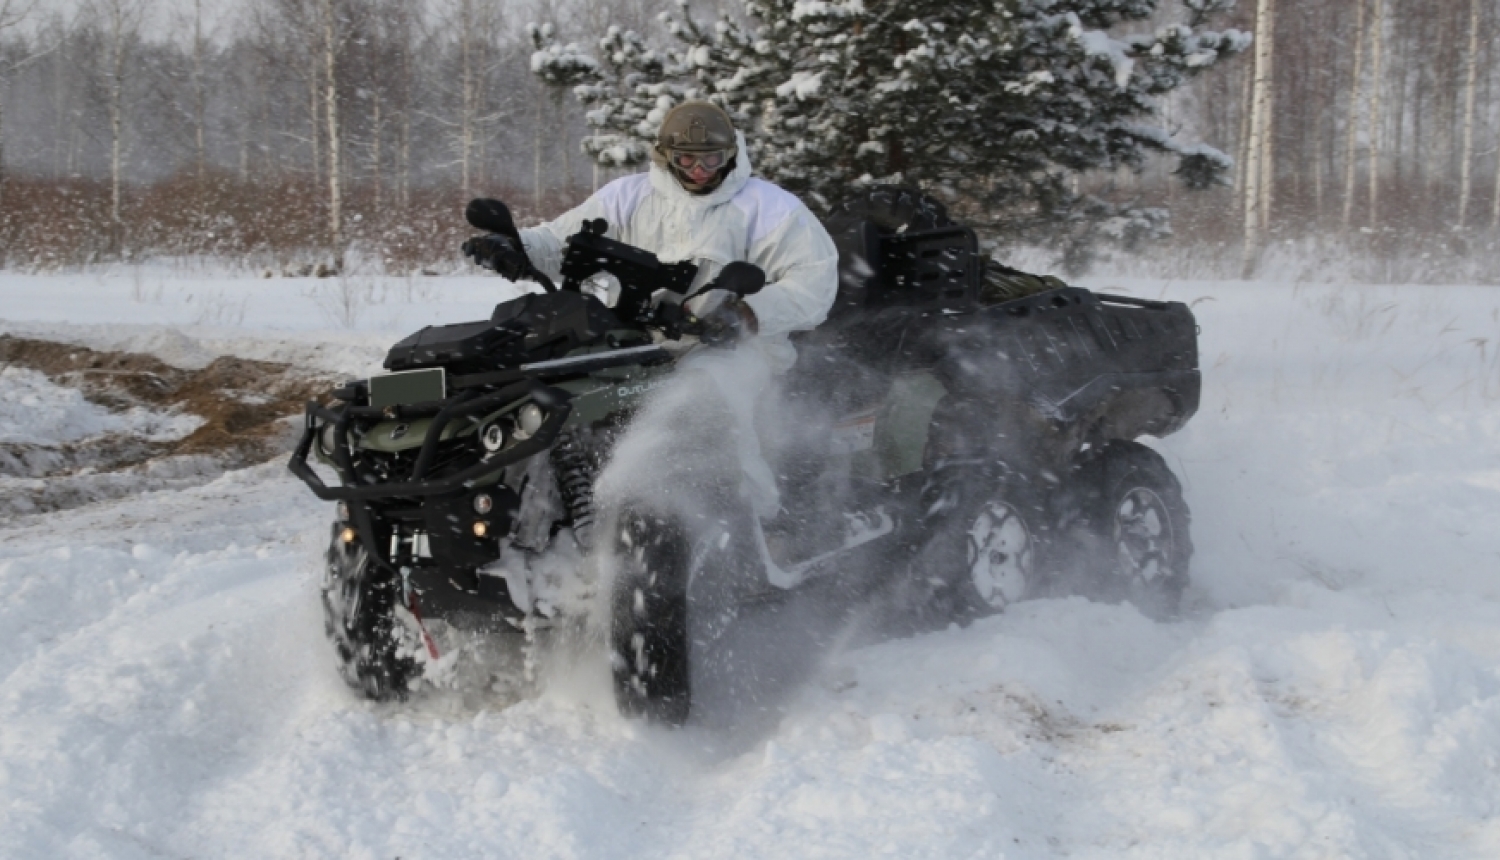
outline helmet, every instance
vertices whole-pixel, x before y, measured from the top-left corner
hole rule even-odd
[[[733,125],[727,113],[713,104],[702,101],[689,101],[674,107],[663,119],[652,155],[654,161],[667,169],[687,191],[697,194],[707,193],[718,187],[733,168],[737,151],[737,141]],[[705,183],[695,183],[688,172],[698,164],[716,173]]]

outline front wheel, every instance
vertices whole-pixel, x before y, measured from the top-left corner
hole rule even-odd
[[[655,506],[628,504],[621,506],[609,533],[613,535],[610,616],[610,656],[617,704],[623,714],[675,726],[705,713],[705,702],[738,708],[750,707],[756,674],[740,658],[749,654],[733,644],[741,625],[740,611],[748,595],[763,591],[765,572],[756,542],[757,527],[752,513],[727,492],[697,494],[697,505],[675,505],[664,511]]]
[[[1113,440],[1075,469],[1061,511],[1073,563],[1071,567],[1085,595],[1112,602],[1129,601],[1150,617],[1161,619],[1176,615],[1189,578],[1189,565],[1193,549],[1190,534],[1190,513],[1178,481],[1159,454],[1133,441]]]
[[[340,525],[336,524],[326,558],[325,572],[321,590],[326,634],[334,645],[340,671],[347,683],[370,699],[380,701],[404,698],[419,670],[403,623],[396,615],[400,605],[399,584],[375,564],[360,541],[342,541]]]
[[[679,520],[628,510],[622,513],[616,528],[613,558],[616,568],[611,595],[610,655],[616,700],[622,713],[674,725],[684,723],[691,708],[687,590],[691,547]]]

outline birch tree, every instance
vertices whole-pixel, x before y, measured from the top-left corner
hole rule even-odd
[[[1479,0],[1471,0],[1469,10],[1465,98],[1462,125],[1462,147],[1460,157],[1459,201],[1456,226],[1460,229],[1466,228],[1471,192],[1471,167],[1473,159],[1475,115],[1475,97],[1477,89],[1478,69],[1480,6]]]
[[[194,0],[193,37],[192,43],[193,75],[193,99],[195,134],[195,161],[196,175],[200,197],[204,192],[207,167],[206,136],[206,90],[204,60],[205,42],[202,29],[202,0]]]
[[[376,7],[368,29],[371,46],[364,51],[359,71],[361,89],[366,91],[371,110],[368,151],[368,160],[374,184],[374,207],[376,212],[384,211],[387,155],[385,144],[389,129],[394,128],[395,144],[395,177],[398,204],[405,207],[407,199],[407,175],[410,150],[410,123],[415,25],[417,10],[406,0],[385,0]]]
[[[322,81],[324,74],[321,52],[322,30],[318,4],[323,0],[263,0],[253,11],[254,32],[258,50],[266,72],[287,76],[302,88],[300,93],[284,92],[283,97],[290,103],[294,98],[302,103],[297,111],[303,113],[297,122],[298,131],[283,127],[280,137],[292,143],[294,148],[306,144],[307,166],[313,182],[320,183],[323,176],[323,114]]]
[[[1370,104],[1368,154],[1368,226],[1373,229],[1377,226],[1379,214],[1378,209],[1380,173],[1379,169],[1380,147],[1381,98],[1382,92],[1384,30],[1385,18],[1385,0],[1375,0],[1373,19],[1371,23],[1372,53],[1372,72]]]
[[[392,5],[386,18],[387,38],[397,54],[394,91],[395,105],[398,113],[397,126],[397,203],[403,209],[410,205],[411,138],[415,83],[415,55],[417,50],[418,20],[416,12],[409,3],[397,0]]]
[[[343,217],[343,180],[340,161],[342,145],[342,128],[339,109],[338,64],[344,41],[344,34],[334,0],[320,0],[321,50],[323,65],[323,91],[327,126],[328,172],[328,240],[333,256],[333,264],[335,272],[341,272],[344,266],[345,244]]]
[[[104,32],[104,76],[109,123],[110,203],[110,251],[116,253],[120,251],[123,239],[122,186],[124,169],[127,98],[126,88],[128,75],[133,69],[128,60],[139,37],[139,30],[147,10],[146,0],[92,0],[85,9],[93,19],[101,22]]]
[[[479,84],[480,64],[474,40],[476,26],[474,0],[458,0],[457,8],[460,69],[460,113],[458,127],[458,143],[461,178],[462,199],[467,200],[473,198],[472,159],[475,149],[479,109]]]
[[[27,17],[35,6],[35,0],[28,2],[21,0],[0,0],[0,37]],[[4,95],[6,82],[13,68],[0,64],[0,205],[4,203],[4,189],[6,177],[4,159],[5,152],[4,119]],[[4,63],[4,59],[0,57],[0,63]]]
[[[1274,0],[1258,0],[1254,42],[1254,63],[1248,159],[1244,192],[1244,241],[1243,262],[1244,276],[1249,277],[1253,272],[1264,242],[1264,235],[1267,224],[1266,210],[1270,195],[1262,187],[1269,182],[1271,168],[1269,146],[1271,118],[1272,62]]]
[[[1350,84],[1351,93],[1348,100],[1348,118],[1346,126],[1344,193],[1341,226],[1345,233],[1350,229],[1356,192],[1356,150],[1359,108],[1362,97],[1362,65],[1366,26],[1365,16],[1367,0],[1354,0],[1357,9],[1354,45],[1353,71]]]
[[[498,7],[484,0],[451,0],[445,16],[445,27],[456,34],[456,44],[452,46],[457,90],[453,95],[455,116],[447,122],[451,129],[451,146],[459,171],[459,182],[463,198],[472,199],[476,183],[481,181],[482,161],[487,127],[493,120],[488,109],[487,79],[493,70],[494,59],[490,46],[499,41],[497,22]]]
[[[1266,91],[1262,108],[1264,120],[1261,137],[1257,143],[1261,172],[1258,209],[1262,238],[1270,230],[1276,171],[1276,145],[1275,128],[1277,115],[1275,66],[1277,58],[1275,34],[1278,8],[1274,0],[1266,0],[1266,18],[1259,37],[1264,47],[1265,64],[1264,77]]]

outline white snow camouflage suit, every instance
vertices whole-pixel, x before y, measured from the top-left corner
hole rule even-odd
[[[789,332],[814,328],[825,319],[838,291],[838,253],[830,236],[805,205],[792,194],[767,181],[751,177],[751,163],[743,135],[737,132],[738,151],[734,169],[714,191],[703,195],[689,194],[664,167],[653,163],[649,172],[614,180],[577,207],[549,223],[520,232],[527,253],[535,266],[557,277],[566,238],[580,230],[585,219],[605,218],[609,237],[654,253],[665,262],[691,260],[701,266],[693,287],[712,281],[729,262],[745,261],[759,266],[766,274],[766,287],[745,299],[757,317],[758,333],[733,350],[696,350],[679,362],[678,373],[709,381],[731,409],[739,431],[734,434],[745,496],[760,519],[774,516],[780,505],[777,481],[761,450],[754,417],[761,400],[770,394],[772,378],[791,368],[797,354],[788,339]]]
[[[751,165],[743,135],[737,133],[739,148],[735,167],[716,190],[704,195],[691,195],[661,166],[611,182],[580,205],[549,223],[520,232],[527,254],[536,266],[556,279],[566,239],[580,230],[584,221],[603,217],[609,225],[607,236],[654,253],[665,262],[690,260],[701,264],[695,287],[712,280],[731,261],[747,261],[766,271],[766,288],[746,299],[758,320],[759,336],[750,340],[765,356],[773,373],[785,372],[796,358],[786,334],[813,328],[825,319],[838,291],[837,251],[827,232],[800,200],[772,183],[751,176]]]

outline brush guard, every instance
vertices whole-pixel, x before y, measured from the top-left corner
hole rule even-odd
[[[481,479],[545,451],[554,444],[571,412],[570,393],[529,378],[487,394],[462,393],[434,410],[437,404],[379,408],[351,405],[330,408],[313,401],[306,403],[303,434],[287,465],[290,471],[306,484],[320,500],[349,502],[351,521],[360,540],[374,563],[395,573],[395,568],[380,547],[368,503],[388,499],[439,496],[462,491]],[[434,459],[445,428],[455,419],[488,412],[527,396],[548,410],[548,415],[534,435],[511,446],[485,455],[478,463],[450,475],[432,479],[424,476]],[[357,485],[347,434],[354,418],[390,419],[433,414],[409,480],[395,483]],[[343,486],[328,486],[311,467],[307,459],[323,428],[331,423],[334,429],[332,450],[326,452]]]

